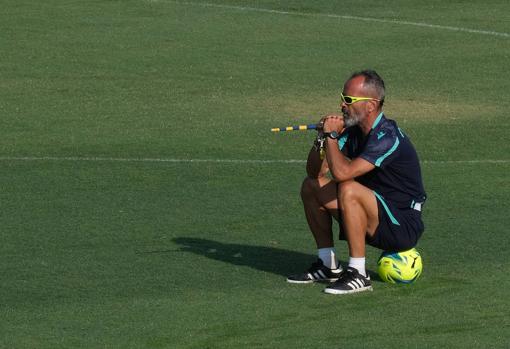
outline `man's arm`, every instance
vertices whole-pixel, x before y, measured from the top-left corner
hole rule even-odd
[[[353,179],[366,173],[374,169],[374,165],[366,160],[361,158],[356,158],[351,161],[347,159],[338,147],[338,141],[328,137],[326,144],[327,156],[326,156],[331,174],[336,182],[340,182]]]
[[[347,159],[340,150],[338,144],[338,140],[328,137],[326,143],[327,154],[326,159],[327,157],[330,172],[336,182],[340,182],[350,180],[362,175],[376,168],[373,164],[361,158],[356,158],[352,160]],[[324,132],[329,133],[334,131],[340,133],[344,126],[343,116],[339,115],[330,115],[325,118],[324,128]]]
[[[317,144],[314,144],[310,151],[308,156],[306,168],[307,174],[310,178],[317,178],[325,176],[329,170],[328,167],[328,163],[326,159],[320,159],[320,152]]]

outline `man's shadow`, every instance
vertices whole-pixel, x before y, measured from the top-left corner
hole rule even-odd
[[[273,247],[244,245],[225,243],[206,239],[196,238],[179,237],[172,240],[180,246],[180,251],[192,253],[216,260],[226,262],[234,265],[247,266],[255,269],[280,275],[287,277],[287,276],[305,271],[311,264],[317,260],[317,256],[309,254]],[[368,270],[373,280],[380,280],[376,273]]]
[[[236,265],[247,266],[259,270],[285,276],[306,270],[311,263],[315,261],[317,257],[312,255],[283,249],[274,247],[258,246],[224,243],[207,239],[195,238],[179,237],[172,240],[180,246],[180,250],[188,252]]]

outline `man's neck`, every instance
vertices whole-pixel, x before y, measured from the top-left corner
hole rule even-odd
[[[375,125],[376,122],[378,122],[378,118],[383,115],[381,110],[378,110],[367,116],[367,118],[359,125],[362,131],[365,136],[369,134],[371,130]]]

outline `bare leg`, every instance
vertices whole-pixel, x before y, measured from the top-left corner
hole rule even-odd
[[[373,191],[355,181],[352,180],[340,183],[340,190],[339,195],[340,209],[345,230],[346,238],[348,242],[349,250],[350,257],[364,257],[366,248],[365,241],[366,235],[373,236],[378,226],[378,208],[376,198]]]
[[[334,247],[332,229],[332,217],[339,219],[337,183],[326,177],[313,178],[307,177],[304,181],[301,190],[301,195],[304,206],[305,214],[308,224],[316,242],[318,248]]]
[[[307,177],[302,184],[301,195],[308,224],[316,242],[318,248],[330,247],[334,246],[332,230],[332,218],[338,219],[341,214],[345,233],[351,257],[365,257],[365,238],[367,233],[371,237],[375,232],[379,222],[377,200],[373,191],[353,180],[343,182],[339,184],[326,177],[313,178]]]

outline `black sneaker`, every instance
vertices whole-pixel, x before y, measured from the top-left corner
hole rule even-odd
[[[287,282],[292,283],[309,283],[321,281],[327,281],[331,282],[337,280],[340,276],[342,272],[342,269],[339,262],[337,269],[331,269],[325,266],[320,258],[307,270],[307,271],[301,274],[292,275],[287,278]]]
[[[342,274],[336,282],[325,288],[324,292],[331,294],[345,294],[361,292],[366,291],[372,291],[371,281],[369,276],[366,277],[360,274],[356,268],[348,267]]]

